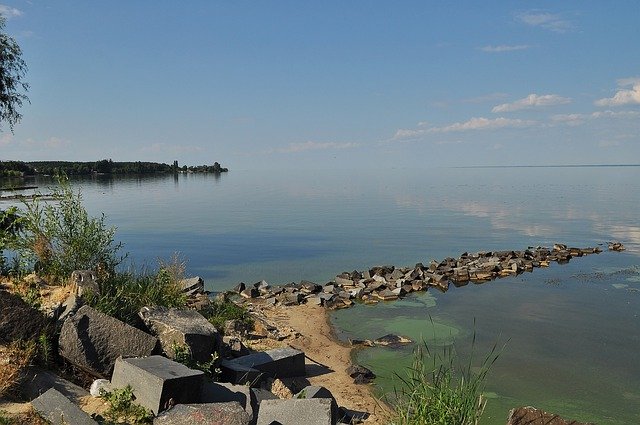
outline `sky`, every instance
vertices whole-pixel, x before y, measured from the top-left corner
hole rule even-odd
[[[5,31],[19,43],[28,66],[29,104],[20,109],[24,117],[12,132],[4,125],[0,134],[0,159],[93,161],[109,157],[115,161],[152,161],[193,165],[217,162],[232,169],[312,169],[376,168],[383,172],[405,168],[453,166],[615,164],[640,164],[640,4],[637,0],[595,1],[330,1],[240,1],[194,0],[186,2],[157,0],[114,1],[0,0],[0,11],[7,20]]]

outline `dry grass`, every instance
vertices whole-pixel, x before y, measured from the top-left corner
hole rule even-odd
[[[36,354],[37,348],[35,343],[31,342],[16,341],[6,346],[0,346],[0,397],[2,397],[14,395],[23,378],[26,367],[30,365]]]

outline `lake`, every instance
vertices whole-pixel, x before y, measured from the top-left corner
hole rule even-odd
[[[158,258],[168,259],[176,251],[187,260],[187,275],[201,275],[212,292],[229,289],[242,280],[248,284],[263,279],[273,284],[307,279],[324,284],[340,272],[386,264],[402,266],[478,251],[524,249],[530,246],[550,246],[557,242],[580,247],[603,245],[605,252],[481,285],[471,284],[442,293],[433,290],[398,301],[337,311],[330,315],[340,338],[374,338],[390,333],[406,335],[417,341],[425,340],[434,351],[453,343],[462,360],[469,358],[474,332],[476,337],[475,356],[478,363],[495,343],[506,346],[490,373],[487,385],[488,404],[483,424],[504,424],[509,408],[528,404],[578,420],[607,424],[640,423],[640,216],[640,167],[435,168],[416,170],[397,168],[359,169],[356,157],[352,169],[280,171],[232,170],[224,175],[194,174],[172,176],[111,178],[103,176],[71,181],[82,192],[88,209],[94,215],[104,212],[136,266],[153,266]],[[402,349],[370,348],[356,352],[356,360],[377,372],[380,395],[399,384],[392,378],[410,364],[413,345]],[[606,252],[606,242],[619,239],[628,249],[622,253]],[[36,180],[40,186],[48,184],[46,179]]]

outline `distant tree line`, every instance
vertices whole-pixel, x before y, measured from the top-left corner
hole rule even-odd
[[[65,174],[69,176],[78,175],[103,174],[147,174],[188,172],[201,173],[220,173],[229,171],[217,162],[211,165],[186,166],[179,167],[178,161],[174,161],[172,165],[161,163],[137,161],[133,162],[115,162],[109,158],[93,162],[51,161],[34,161],[30,162],[14,161],[0,161],[0,176],[56,175]]]

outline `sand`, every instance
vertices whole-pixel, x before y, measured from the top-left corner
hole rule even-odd
[[[312,385],[324,386],[331,391],[339,405],[351,410],[368,412],[370,415],[365,424],[383,424],[388,423],[389,408],[384,403],[373,396],[371,385],[355,385],[353,380],[346,372],[347,367],[352,364],[351,355],[352,348],[342,343],[336,339],[329,322],[327,312],[323,307],[305,304],[297,306],[263,308],[262,310],[268,319],[282,329],[292,328],[291,336],[284,341],[291,347],[304,351],[307,358],[307,369],[308,379]]]

